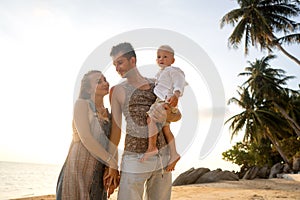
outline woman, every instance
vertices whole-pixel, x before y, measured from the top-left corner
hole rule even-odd
[[[117,162],[113,158],[106,150],[109,141],[108,138],[110,133],[111,121],[111,117],[108,109],[104,107],[103,100],[104,96],[109,93],[109,84],[106,79],[100,71],[93,70],[85,74],[81,82],[80,93],[74,107],[73,130],[73,137],[67,158],[58,179],[56,199],[85,200],[93,200],[91,199],[103,200],[107,200],[107,188],[104,187],[103,177],[105,172],[105,164],[111,167],[117,168]],[[108,190],[109,195],[113,192],[114,188],[110,187]]]

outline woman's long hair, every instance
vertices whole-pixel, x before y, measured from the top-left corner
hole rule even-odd
[[[81,81],[80,91],[79,94],[79,98],[84,99],[89,99],[91,98],[91,94],[89,90],[90,90],[91,86],[90,79],[90,75],[95,74],[93,73],[98,73],[102,75],[102,72],[98,70],[92,70],[90,71],[85,74],[84,75]]]

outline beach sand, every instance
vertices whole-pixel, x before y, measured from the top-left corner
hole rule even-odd
[[[294,180],[278,179],[257,179],[253,180],[228,181],[213,183],[200,184],[184,186],[172,186],[172,200],[239,200],[282,200],[280,199],[289,200],[300,200],[300,182]],[[47,195],[43,196],[33,197],[14,199],[17,200],[55,200],[55,195]],[[117,193],[115,192],[109,200],[116,200]]]

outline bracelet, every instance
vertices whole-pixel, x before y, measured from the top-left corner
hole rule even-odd
[[[112,155],[110,154],[107,159],[106,161],[107,163],[112,159]]]

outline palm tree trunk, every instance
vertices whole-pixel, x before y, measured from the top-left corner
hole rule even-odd
[[[294,120],[288,115],[284,109],[277,104],[278,103],[273,102],[273,104],[279,111],[287,121],[290,125],[291,127],[300,138],[300,127],[295,120]]]
[[[276,45],[277,49],[278,48],[287,56],[294,61],[299,65],[300,65],[300,61],[295,57],[293,56],[289,53],[278,43]]]
[[[289,161],[287,157],[276,140],[273,138],[271,133],[268,127],[266,128],[267,136],[275,147],[278,152],[286,164],[287,163],[289,165],[290,165]]]

